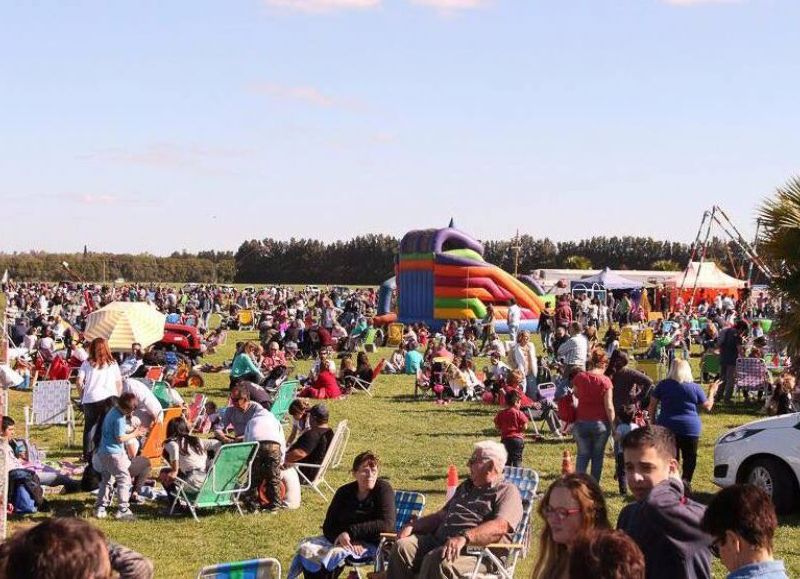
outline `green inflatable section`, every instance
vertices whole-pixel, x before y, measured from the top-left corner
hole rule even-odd
[[[438,297],[435,298],[434,307],[439,308],[471,309],[477,318],[483,318],[486,314],[486,307],[478,298],[446,298]]]
[[[462,248],[458,249],[449,250],[442,253],[448,255],[470,259],[478,261],[484,262],[484,258],[477,252],[471,249]]]
[[[432,253],[406,253],[399,256],[400,261],[417,260],[432,260],[435,254]]]

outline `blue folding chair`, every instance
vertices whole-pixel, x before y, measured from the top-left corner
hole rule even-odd
[[[251,560],[227,563],[204,567],[199,573],[197,579],[281,579],[281,566],[279,561],[274,558],[264,558]]]

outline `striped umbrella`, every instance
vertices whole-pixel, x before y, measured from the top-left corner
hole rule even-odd
[[[108,341],[110,349],[114,351],[128,351],[133,343],[139,343],[144,348],[162,339],[164,334],[165,316],[153,307],[143,302],[113,302],[89,314],[84,334],[87,339],[104,338]]]

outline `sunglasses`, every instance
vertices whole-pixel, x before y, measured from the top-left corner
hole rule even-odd
[[[713,556],[720,559],[720,547],[725,541],[724,537],[722,538],[717,538],[709,545],[709,549]]]
[[[581,508],[552,508],[548,506],[543,509],[543,515],[547,518],[557,518],[560,520],[564,520],[570,516],[577,514],[581,512]]]

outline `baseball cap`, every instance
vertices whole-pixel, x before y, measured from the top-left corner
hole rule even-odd
[[[311,416],[318,420],[328,420],[329,416],[329,410],[325,404],[319,404],[312,407],[309,412],[310,416]]]

